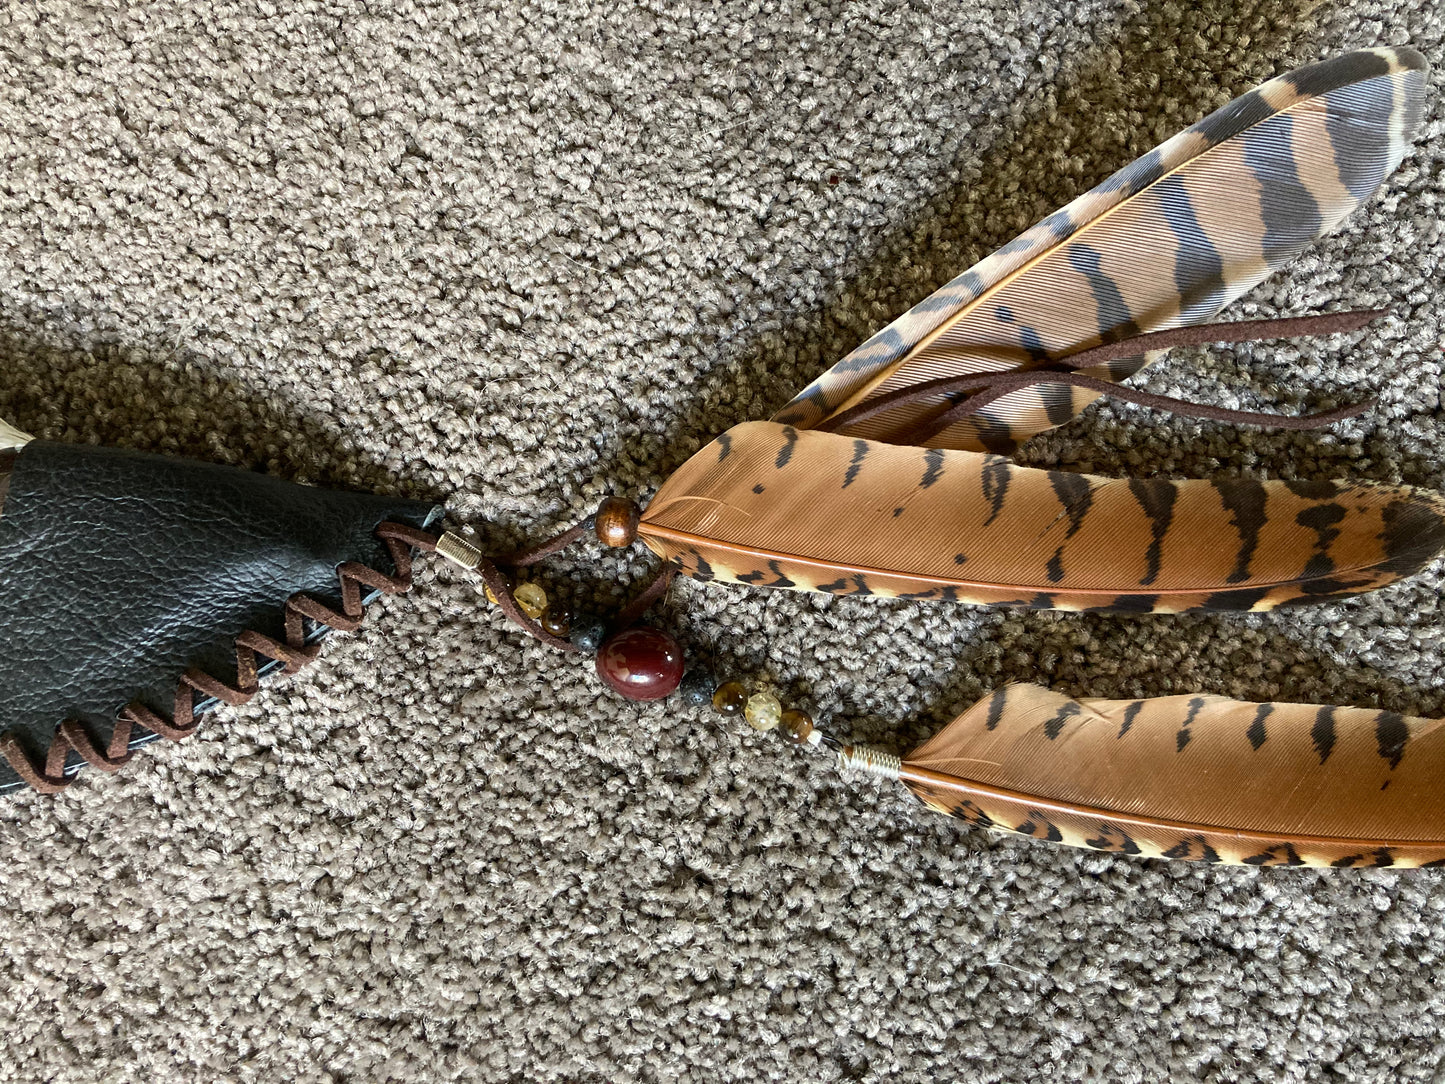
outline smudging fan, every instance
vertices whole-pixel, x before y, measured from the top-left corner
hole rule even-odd
[[[146,740],[187,737],[216,703],[245,703],[268,672],[301,670],[329,631],[357,628],[369,598],[409,586],[414,551],[428,549],[480,574],[505,616],[552,647],[595,654],[599,677],[633,700],[679,695],[811,747],[826,742],[808,714],[685,663],[672,637],[634,623],[670,582],[668,571],[612,624],[572,614],[514,575],[589,532],[615,547],[640,539],[677,569],[698,578],[844,594],[1113,611],[1256,610],[1344,597],[1384,586],[1419,569],[1445,546],[1445,499],[1407,487],[1345,482],[1113,479],[1020,467],[998,454],[1072,417],[1101,394],[1235,422],[1300,427],[1331,423],[1366,409],[1363,403],[1300,419],[1184,404],[1117,385],[1168,346],[1350,331],[1377,314],[1337,314],[1258,323],[1209,324],[1210,318],[1366,199],[1401,160],[1418,125],[1426,64],[1416,51],[1402,48],[1360,51],[1277,78],[1212,114],[999,250],[853,351],[770,420],[738,425],[704,448],[664,484],[648,510],[611,498],[595,516],[538,547],[494,559],[462,535],[432,531],[441,511],[425,503],[308,489],[246,472],[149,455],[38,442],[0,424],[0,789],[65,790],[83,764],[114,771]],[[1343,707],[1242,703],[1205,696],[1132,701],[1075,700],[1034,686],[1008,686],[907,757],[842,745],[842,765],[896,778],[929,805],[984,826],[1120,853],[1258,864],[1403,865],[1445,862],[1441,723]]]

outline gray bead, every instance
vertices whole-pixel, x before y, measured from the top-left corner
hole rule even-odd
[[[681,699],[687,704],[693,706],[702,706],[710,703],[717,684],[716,679],[708,670],[701,668],[691,668],[684,676],[678,690]]]
[[[605,622],[591,615],[579,614],[573,623],[569,637],[571,643],[580,650],[589,654],[595,654],[606,639],[608,630]]]

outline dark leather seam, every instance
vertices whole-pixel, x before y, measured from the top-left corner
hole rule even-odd
[[[128,763],[136,748],[155,739],[182,740],[198,730],[201,715],[221,703],[240,705],[249,702],[260,688],[260,680],[279,669],[294,674],[314,660],[319,652],[318,641],[331,630],[354,631],[364,619],[367,605],[380,595],[406,592],[412,584],[413,550],[434,551],[438,536],[395,521],[383,521],[374,532],[386,547],[396,571],[391,575],[357,561],[346,562],[336,569],[343,604],[340,612],[304,593],[296,593],[285,602],[285,642],[250,629],[235,637],[238,677],[234,686],[194,668],[178,679],[173,715],[168,719],[137,700],[119,712],[108,747],[101,751],[78,720],[60,722],[40,762],[33,761],[14,734],[0,735],[0,752],[22,782],[5,789],[13,790],[26,783],[41,793],[56,794],[69,787],[85,763],[111,773]],[[69,762],[72,751],[79,755],[79,763]]]

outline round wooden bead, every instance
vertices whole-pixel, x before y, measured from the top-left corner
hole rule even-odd
[[[685,703],[694,706],[702,706],[711,702],[717,683],[712,674],[704,668],[694,668],[687,671],[679,688],[679,695]]]
[[[776,728],[780,723],[782,711],[781,703],[776,696],[765,692],[759,692],[751,696],[746,703],[745,716],[750,726],[755,730],[764,731]]]
[[[529,617],[536,619],[542,616],[548,608],[548,600],[544,589],[534,583],[523,583],[514,590],[513,595],[520,609]]]
[[[557,603],[549,606],[540,621],[542,628],[550,634],[562,638],[568,637],[571,630],[572,615],[570,609],[564,604]]]
[[[683,676],[684,659],[682,650],[673,638],[659,630],[643,627],[632,627],[613,635],[603,643],[597,655],[596,669],[603,681],[623,696],[637,701],[650,701],[667,696],[677,688]]]
[[[743,712],[749,697],[745,689],[739,682],[729,681],[719,686],[715,691],[712,697],[713,708],[725,716],[735,716]]]
[[[795,709],[791,709],[782,713],[780,728],[787,740],[795,744],[808,744],[810,737],[814,731],[814,725],[810,716],[805,712]]]
[[[624,498],[610,497],[603,501],[594,517],[594,529],[599,540],[609,547],[618,548],[629,546],[636,539],[642,510],[634,501]]]

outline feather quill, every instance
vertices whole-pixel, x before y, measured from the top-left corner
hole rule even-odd
[[[1093,611],[1258,610],[1361,593],[1411,574],[1445,547],[1445,499],[1410,487],[1250,480],[1122,480],[1028,468],[989,454],[898,446],[756,421],[737,426],[697,453],[664,484],[642,517],[638,535],[652,550],[693,577],[840,594],[889,596]]]
[[[1079,700],[1033,685],[1009,685],[974,705],[900,762],[865,748],[844,747],[841,762],[896,777],[927,806],[975,824],[1076,846],[1140,855],[1250,865],[1391,866],[1445,865],[1445,720],[1410,718],[1386,711],[1281,703],[1246,703],[1215,696],[1178,696],[1139,700]]]
[[[1358,51],[1281,76],[1238,98],[1146,155],[974,266],[847,355],[779,412],[773,420],[806,429],[875,397],[945,376],[1038,367],[1094,345],[1144,333],[1206,322],[1336,224],[1370,195],[1399,163],[1418,129],[1427,65],[1420,53],[1404,47]],[[927,439],[928,446],[1007,453],[1029,437],[1067,421],[1099,396],[1095,391],[1053,383],[1015,391]],[[896,407],[842,431],[854,436],[887,441],[947,407],[941,396]],[[1121,381],[1156,357],[1140,354],[1083,371],[1104,380]]]

